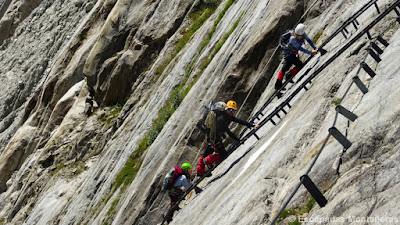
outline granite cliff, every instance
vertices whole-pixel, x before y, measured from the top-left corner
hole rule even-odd
[[[315,204],[305,188],[301,187],[291,200],[278,224],[287,224],[296,219],[308,219],[307,224],[337,224],[340,219],[339,224],[396,224],[400,219],[397,190],[399,186],[399,99],[398,54],[400,46],[399,16],[394,9],[375,25],[369,25],[397,0],[364,0],[340,1],[288,0],[279,1],[257,0],[72,0],[0,0],[0,224],[160,224],[169,206],[168,194],[162,190],[162,181],[166,172],[175,165],[188,162],[195,166],[201,153],[202,134],[195,126],[206,105],[213,100],[236,100],[240,107],[237,117],[250,120],[273,94],[276,75],[280,65],[280,51],[277,47],[280,34],[300,22],[306,25],[308,34],[318,46],[328,40],[336,30],[367,4],[372,3],[343,34],[338,34],[323,47],[329,52],[313,56],[293,80],[296,81],[282,98],[274,98],[264,110],[263,115],[271,113],[310,76],[318,73],[308,85],[291,100],[290,107],[273,118],[275,125],[268,122],[257,131],[258,139],[253,136],[240,146],[201,183],[202,193],[193,194],[181,204],[182,209],[170,224],[269,224],[314,159],[318,159],[309,175],[328,201],[325,208]],[[352,144],[346,149],[331,136],[324,142],[334,120],[337,127]],[[335,103],[358,115],[354,123],[343,117],[336,117]],[[371,45],[379,34],[388,44],[379,43],[379,60],[371,56]],[[365,94],[353,84],[356,74],[368,89]],[[374,71],[374,76],[359,67],[363,61]],[[355,38],[363,28],[368,28],[368,34]],[[300,54],[302,60],[307,60],[307,55]],[[234,127],[238,135],[242,127]],[[342,165],[337,173],[339,157]],[[333,219],[319,223],[318,219]],[[366,221],[377,217],[380,221]]]

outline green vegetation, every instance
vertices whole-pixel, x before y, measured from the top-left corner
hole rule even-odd
[[[167,103],[159,110],[157,119],[154,121],[152,127],[149,132],[146,136],[145,139],[147,140],[142,141],[140,146],[146,148],[152,144],[164,126],[183,100],[187,93],[186,91],[182,91],[183,85],[181,85],[175,89],[172,93]],[[143,150],[142,148],[139,150]]]
[[[290,216],[295,215],[297,217],[295,221],[287,223],[290,225],[295,225],[302,224],[298,221],[298,217],[306,213],[310,212],[312,208],[316,202],[313,197],[309,195],[307,199],[307,203],[302,207],[297,209],[285,209],[281,214],[279,217],[279,221],[280,221]]]
[[[110,208],[107,213],[107,215],[111,215],[116,213],[115,209],[117,204],[119,203],[120,198],[116,198],[118,199],[115,199],[112,203]]]
[[[189,66],[186,71],[186,77],[189,77],[190,73],[191,72],[195,62],[196,62],[199,56],[203,50],[209,43],[211,39],[211,38],[215,32],[217,26],[220,21],[225,14],[228,9],[235,1],[233,0],[229,0],[225,5],[223,10],[220,13],[217,19],[214,23],[212,29],[208,32],[206,37],[202,42],[200,46],[200,48],[197,55]],[[208,65],[211,61],[212,59],[222,46],[223,44],[236,27],[243,13],[242,14],[237,22],[235,22],[235,24],[231,30],[226,34],[224,38],[225,40],[221,41],[216,47],[213,54],[207,59],[203,61],[200,67],[201,71],[201,73],[196,75],[195,78],[196,80],[199,76]]]
[[[337,105],[339,105],[341,101],[341,98],[337,98],[332,100],[332,104]]]
[[[278,59],[281,61],[284,57],[282,52],[282,50],[278,56]]]
[[[312,158],[313,158],[319,153],[317,152],[316,152],[312,154],[311,157]]]
[[[105,123],[106,126],[109,126],[112,120],[116,118],[122,110],[123,106],[122,106],[118,104],[117,105],[106,107],[104,107],[105,113],[103,113],[96,118],[100,121],[100,122]]]
[[[165,105],[158,111],[158,116],[153,123],[152,127],[139,144],[138,147],[130,157],[123,168],[117,176],[116,181],[114,185],[114,191],[123,184],[126,185],[131,183],[134,179],[136,175],[139,170],[143,160],[142,158],[143,154],[147,149],[154,141],[157,137],[168,120],[179,106],[190,89],[190,88],[183,89],[183,85],[179,85],[172,93],[169,99]]]
[[[110,115],[114,117],[118,116],[121,111],[123,107],[124,106],[118,105],[116,105],[112,107],[111,110]]]
[[[234,0],[229,0],[225,5],[223,10],[220,13],[216,21],[214,21],[214,24],[212,28],[208,33],[206,38],[203,41],[200,48],[199,52],[203,52],[201,51],[207,46],[211,39],[211,38],[215,32],[217,26],[220,21],[225,14],[228,9],[234,2]]]
[[[208,63],[202,64],[201,72],[193,76],[194,78],[190,83],[188,82],[191,70],[205,46],[208,44],[218,24],[227,10],[235,1],[231,0],[227,3],[214,24],[213,28],[209,32],[206,39],[208,39],[203,45],[195,58],[187,69],[185,78],[179,86],[174,89],[166,103],[158,112],[157,118],[153,122],[151,128],[141,141],[136,149],[132,154],[116,177],[112,190],[105,199],[91,210],[91,214],[97,217],[106,203],[107,204],[118,188],[124,189],[133,181],[141,166],[144,154],[147,149],[155,140],[169,119],[180,105],[183,100],[211,60],[220,49],[237,26],[242,16],[237,20],[229,31],[216,45],[211,55],[207,58]],[[190,26],[180,30],[182,37],[176,45],[174,54],[167,60],[165,64],[156,69],[156,75],[162,74],[168,65],[185,46],[192,36],[216,10],[220,2],[218,0],[217,3],[202,4],[189,15],[191,21]],[[114,106],[109,113],[105,113],[105,115],[98,116],[98,120],[108,124],[112,119],[118,115],[122,108],[119,106]],[[107,212],[108,217],[103,224],[108,224],[109,219],[115,214],[115,210],[119,201],[118,197],[112,204],[111,208]],[[143,100],[142,105],[146,104],[146,100]]]
[[[70,174],[70,178],[74,177],[74,176],[78,175],[84,171],[84,169],[85,163],[83,162],[76,162],[74,163],[73,163],[71,167],[77,170],[75,170],[75,171]]]
[[[143,160],[141,157],[142,153],[138,152],[135,151],[128,160],[125,165],[122,169],[118,174],[115,181],[113,191],[114,193],[122,184],[126,185],[133,181],[136,175],[139,170]]]
[[[191,24],[189,28],[185,27],[180,30],[182,37],[178,42],[175,47],[174,52],[169,58],[166,62],[157,68],[156,67],[155,73],[157,77],[163,73],[165,69],[181,50],[182,50],[193,35],[216,10],[219,4],[220,3],[213,3],[209,4],[201,3],[201,4],[196,11],[195,9],[189,16],[191,22],[189,23]]]
[[[390,27],[386,29],[388,30],[386,31],[393,31],[395,28],[397,30],[399,26],[398,23],[391,23]],[[391,18],[387,17],[388,19],[388,21],[391,21],[395,18]]]
[[[107,212],[107,218],[106,218],[104,223],[103,223],[104,225],[108,224],[108,222],[117,212],[116,207],[119,202],[120,198],[118,196],[118,198],[114,200],[111,204],[111,206],[109,210]]]
[[[310,196],[309,197],[307,203],[304,207],[299,210],[299,214],[302,215],[311,211],[312,207],[314,206],[316,202],[314,198]]]
[[[312,41],[314,41],[312,42],[316,44],[318,40],[319,40],[323,33],[323,30],[321,30],[317,32]]]
[[[79,38],[80,38],[78,43],[78,47],[79,45],[80,47],[87,38],[89,29],[87,28],[83,30],[81,34],[80,32]]]
[[[62,163],[58,164],[55,170],[51,172],[53,176],[57,174],[60,170],[61,170],[66,166]]]
[[[237,27],[242,17],[244,12],[242,12],[240,16],[235,22],[231,29],[223,36],[222,40],[217,43],[213,51],[208,59],[204,61],[203,62],[200,67],[202,71],[206,68],[211,61],[221,48],[229,37]]]
[[[70,134],[75,128],[76,128],[77,124],[75,121],[73,124],[69,129]]]
[[[296,211],[292,209],[285,209],[280,215],[279,217],[280,219],[284,219],[292,215],[296,215]]]
[[[83,162],[77,162],[73,163],[66,165],[63,163],[59,163],[55,169],[55,170],[51,172],[53,176],[57,174],[62,170],[65,168],[67,168],[69,172],[69,177],[71,178],[83,172],[84,170],[85,163]],[[76,169],[75,170],[75,171],[72,170]]]
[[[222,46],[237,26],[243,14],[242,14],[230,30],[215,47],[213,52],[207,60],[201,64],[201,72],[197,75],[193,81],[187,84],[191,68],[188,68],[186,74],[186,78],[171,94],[169,99],[165,105],[159,110],[157,118],[154,121],[149,131],[139,144],[137,148],[133,153],[117,176],[113,188],[113,193],[122,185],[123,188],[132,182],[138,172],[143,161],[143,155],[147,148],[152,144],[159,134],[168,120],[179,106],[185,97],[197,80],[199,76]],[[178,43],[177,52],[181,50],[193,34],[215,10],[218,5],[214,4],[211,4],[212,8],[209,3],[205,9],[197,11],[198,15],[193,14],[193,18],[198,18],[189,30],[187,34],[188,36],[182,40],[181,44]],[[229,7],[233,4],[234,0],[230,0],[226,4],[224,8],[219,15],[218,19],[215,22],[213,27],[207,36],[206,40],[199,51],[199,56],[203,48],[207,45],[213,34],[219,22]],[[192,61],[195,62],[198,56]],[[193,66],[193,62],[189,67]],[[163,69],[159,71],[162,73]]]

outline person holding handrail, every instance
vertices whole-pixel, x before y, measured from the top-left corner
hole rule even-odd
[[[285,73],[289,70],[292,65],[296,66],[290,70],[290,74],[285,79],[291,79],[298,71],[302,69],[304,65],[302,61],[298,57],[298,52],[299,50],[307,54],[311,55],[315,55],[318,50],[315,46],[311,39],[309,38],[305,32],[305,24],[298,24],[294,31],[290,30],[283,34],[280,39],[280,45],[282,48],[282,53],[284,57],[283,60],[283,65],[281,69],[278,74],[278,77],[275,84],[275,91],[281,88],[283,83],[283,79],[285,75]],[[303,48],[302,46],[305,42],[306,40],[314,50],[311,51]]]

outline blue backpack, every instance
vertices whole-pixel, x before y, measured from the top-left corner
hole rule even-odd
[[[179,176],[184,175],[184,171],[178,166],[176,166],[170,170],[166,175],[163,182],[163,188],[164,190],[168,190],[172,188],[173,185],[178,178]]]

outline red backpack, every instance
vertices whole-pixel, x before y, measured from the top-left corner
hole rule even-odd
[[[184,171],[178,166],[176,166],[170,170],[166,175],[163,182],[163,188],[166,190],[170,189],[178,178],[179,176],[184,175]]]

